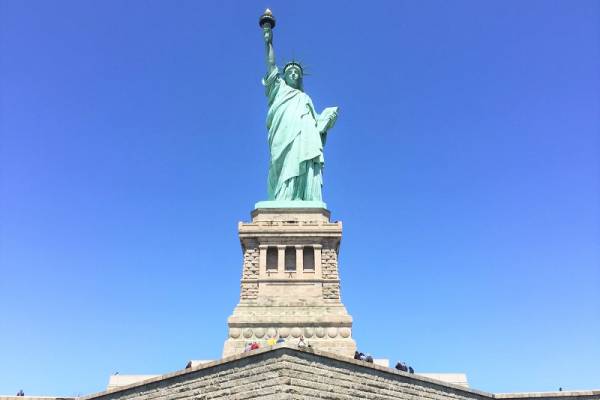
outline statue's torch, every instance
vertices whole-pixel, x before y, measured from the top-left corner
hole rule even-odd
[[[270,9],[267,8],[264,13],[259,19],[259,26],[264,29],[273,29],[275,26],[276,21]]]

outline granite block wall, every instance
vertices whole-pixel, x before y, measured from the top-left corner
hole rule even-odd
[[[600,400],[600,391],[506,394],[498,395],[453,385],[328,353],[302,350],[283,345],[233,356],[192,369],[180,371],[149,380],[143,383],[83,397],[79,400],[159,400],[260,399],[318,399],[341,400],[357,399],[384,400],[489,400],[493,399],[514,400]]]

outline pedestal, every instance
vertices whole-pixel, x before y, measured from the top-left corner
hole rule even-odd
[[[357,346],[352,338],[352,319],[341,302],[340,295],[340,284],[337,261],[342,231],[342,222],[330,222],[330,212],[323,208],[297,208],[258,208],[252,212],[252,223],[240,222],[238,227],[243,254],[243,266],[240,301],[228,320],[228,338],[224,343],[223,357],[243,352],[246,343],[255,341],[265,347],[269,338],[284,339],[287,343],[297,344],[303,336],[304,342],[314,348],[352,357]]]

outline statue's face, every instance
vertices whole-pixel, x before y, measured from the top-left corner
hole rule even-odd
[[[284,79],[286,83],[287,84],[292,87],[296,89],[300,89],[300,84],[302,77],[302,73],[301,71],[298,67],[292,66],[288,68],[287,68],[285,72]]]

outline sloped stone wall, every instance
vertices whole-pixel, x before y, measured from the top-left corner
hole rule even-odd
[[[301,357],[290,355],[283,355],[281,361],[284,366],[280,371],[283,376],[289,378],[289,393],[293,399],[313,399],[318,398],[339,399],[376,399],[415,400],[419,399],[442,400],[489,400],[489,397],[474,391],[457,389],[449,386],[439,385],[405,374],[392,372],[388,369],[378,369],[374,366],[353,360],[343,361],[332,359],[323,360],[321,356],[304,353]]]
[[[153,379],[144,384],[132,385],[124,388],[85,397],[84,399],[152,400],[182,400],[235,399],[280,399],[279,395],[286,382],[280,370],[284,366],[271,359],[273,358],[263,356],[240,359],[230,363],[224,363],[202,368],[188,373],[184,371]]]
[[[508,395],[497,395],[453,385],[328,353],[306,351],[284,346],[268,348],[238,355],[203,365],[195,369],[181,371],[153,379],[144,383],[84,397],[78,400],[114,399],[119,400],[163,400],[254,399],[288,399],[303,400],[314,399],[345,400],[355,399],[400,400],[484,400],[600,400],[600,391],[578,392],[531,393]]]

